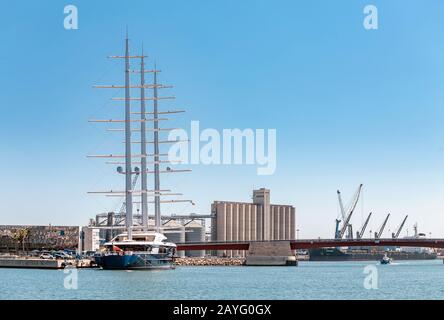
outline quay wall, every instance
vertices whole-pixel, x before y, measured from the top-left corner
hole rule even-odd
[[[65,260],[45,259],[22,257],[18,257],[13,256],[9,257],[0,257],[0,268],[19,268],[42,269],[62,269],[68,266],[72,266],[78,268],[91,268],[96,266],[92,261],[88,259],[74,260]]]

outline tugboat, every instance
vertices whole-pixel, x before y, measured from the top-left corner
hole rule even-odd
[[[390,264],[392,261],[392,259],[386,255],[388,254],[386,252],[383,257],[380,261],[380,263],[385,265],[386,264]]]
[[[106,251],[101,255],[95,258],[97,265],[107,270],[162,269],[170,269],[174,268],[173,257],[176,251],[176,244],[164,241],[167,239],[163,234],[156,232],[142,232],[132,234],[132,240],[128,240],[128,234],[124,233],[120,234],[105,244]]]

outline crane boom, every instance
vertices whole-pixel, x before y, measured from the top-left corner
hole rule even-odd
[[[136,169],[136,174],[134,176],[132,183],[132,190],[134,190],[135,186],[136,186],[139,175],[138,168],[136,167],[137,171]],[[126,203],[125,200],[122,204],[121,209],[120,207],[119,213],[122,214],[125,212]]]
[[[364,233],[369,221],[372,214],[372,212],[370,212],[367,218],[360,231],[358,235],[358,239],[361,239],[363,237]]]
[[[338,199],[340,207],[342,218],[345,222],[346,216],[345,209],[343,203],[340,191],[338,189],[337,191]]]
[[[346,218],[345,210],[344,207],[340,191],[338,190],[337,189],[338,200],[339,202],[342,219],[343,220],[338,219],[334,220],[336,221],[335,234],[335,238],[338,239],[340,230],[339,228],[340,222],[345,220]]]
[[[390,212],[386,217],[382,225],[381,225],[380,229],[378,233],[375,233],[375,238],[380,239],[381,236],[384,230],[387,223],[388,219],[390,215]]]
[[[346,218],[343,223],[342,227],[339,233],[339,237],[341,240],[343,236],[348,227],[350,220],[355,209],[362,189],[362,185],[361,183],[355,195],[351,206],[349,210]]]
[[[397,232],[392,234],[392,238],[396,239],[398,238],[401,231],[408,217],[408,215],[406,215],[398,229]]]
[[[339,225],[341,221],[342,220],[336,219],[335,222],[336,220],[335,233],[335,239],[338,239],[339,237]]]

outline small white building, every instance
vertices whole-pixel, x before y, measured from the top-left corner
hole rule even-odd
[[[87,227],[82,227],[79,247],[81,248],[81,251],[95,251],[99,250],[100,244],[100,237],[99,233],[100,229],[86,226]]]

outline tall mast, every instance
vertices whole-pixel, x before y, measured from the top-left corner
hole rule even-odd
[[[128,235],[128,239],[132,240],[133,212],[132,185],[132,180],[131,147],[131,116],[130,93],[130,74],[129,51],[129,45],[128,32],[127,32],[125,44],[125,173],[126,181],[125,185],[126,203],[126,224]]]
[[[143,230],[147,232],[148,226],[148,218],[147,185],[147,162],[146,155],[147,157],[146,144],[146,112],[145,89],[145,74],[144,57],[143,48],[142,46],[141,68],[140,72],[141,76],[140,82],[141,90],[141,146],[141,188],[142,192],[141,196],[142,222]]]
[[[125,175],[125,190],[115,191],[117,190],[93,191],[87,193],[111,196],[124,197],[125,218],[125,224],[128,234],[128,239],[132,241],[133,221],[133,204],[142,203],[142,230],[148,230],[148,204],[155,203],[155,229],[160,232],[161,228],[161,203],[174,203],[187,202],[194,205],[192,200],[173,199],[161,201],[159,197],[181,195],[181,193],[166,193],[172,190],[160,190],[160,174],[169,173],[187,172],[192,170],[184,169],[175,170],[168,167],[164,170],[160,168],[160,163],[173,163],[168,160],[160,160],[161,157],[169,154],[160,154],[159,144],[185,142],[190,140],[159,140],[159,131],[175,130],[170,128],[159,128],[159,121],[170,120],[166,118],[159,118],[159,116],[186,112],[182,110],[172,110],[158,111],[158,100],[174,99],[174,96],[158,96],[158,89],[171,88],[172,86],[157,84],[157,73],[161,70],[146,70],[142,47],[142,55],[130,55],[128,33],[127,31],[125,43],[125,55],[118,55],[108,56],[108,58],[119,59],[125,59],[125,83],[114,85],[94,85],[93,88],[108,89],[125,89],[125,97],[114,97],[110,100],[119,101],[125,101],[125,119],[90,119],[89,122],[104,123],[125,123],[124,128],[107,129],[111,131],[125,132],[125,154],[99,154],[87,156],[93,158],[124,158],[126,161],[106,161],[107,164],[125,165],[125,168],[117,167],[117,173]],[[140,84],[130,85],[130,73],[141,73]],[[141,59],[140,70],[130,70],[130,59],[140,59]],[[141,101],[140,112],[131,112],[131,100]],[[147,190],[148,184],[147,177],[149,173],[154,173],[154,190]],[[145,73],[154,73],[154,84],[145,84]],[[141,143],[141,154],[132,154],[131,145]],[[130,97],[131,88],[141,88],[140,97]],[[130,134],[135,131],[140,132],[140,141],[132,141]],[[154,131],[154,141],[146,141],[146,131]],[[147,100],[153,100],[153,111],[146,112],[146,104]],[[134,190],[136,185],[136,178],[141,173],[141,190]],[[154,144],[153,154],[147,154],[147,144]],[[153,97],[146,97],[146,88],[153,88]],[[140,129],[131,129],[131,122],[140,122]],[[131,114],[141,114],[140,120],[131,119]],[[141,202],[133,202],[133,196],[141,196]],[[146,122],[153,122],[153,129],[146,128]],[[154,164],[154,171],[148,171],[147,164]],[[141,172],[137,167],[133,169],[132,164],[141,164]],[[153,157],[154,161],[148,163],[147,157]],[[140,162],[133,162],[132,158],[140,158]],[[154,201],[148,201],[147,197],[154,197]],[[137,175],[132,182],[132,174]],[[152,114],[153,118],[146,116]]]
[[[159,153],[159,140],[158,109],[158,105],[157,80],[156,63],[154,67],[155,72],[154,73],[153,103],[154,107],[153,113],[154,121],[153,120],[154,128],[154,176],[155,180],[154,187],[155,190],[159,190],[160,190]],[[155,194],[154,205],[155,203],[155,223],[156,231],[159,232],[161,225],[160,199],[158,191],[156,191]]]

